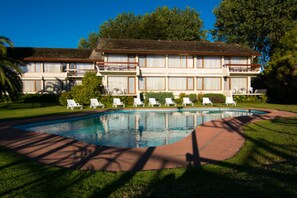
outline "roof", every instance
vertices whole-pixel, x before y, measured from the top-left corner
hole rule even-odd
[[[234,44],[228,44],[221,42],[194,41],[180,41],[158,40],[152,40],[130,39],[100,39],[96,50],[97,52],[116,53],[127,53],[150,54],[178,54],[201,55],[223,55],[250,56],[254,55],[259,57],[261,54],[246,47],[240,45]]]
[[[72,61],[81,62],[92,62],[95,60],[99,60],[103,59],[99,55],[90,57],[93,50],[89,49],[85,49],[63,48],[41,48],[21,47],[16,47],[12,48],[7,48],[7,53],[9,57],[20,60],[27,61],[55,61],[68,62]]]

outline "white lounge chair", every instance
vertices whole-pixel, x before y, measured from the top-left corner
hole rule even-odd
[[[138,105],[142,105],[144,108],[144,103],[139,99],[141,98],[134,98],[134,100],[133,107],[137,107]]]
[[[161,104],[154,99],[156,98],[149,98],[149,102],[148,106],[153,106],[151,107],[155,106],[159,106],[160,108]]]
[[[226,97],[225,105],[226,103],[226,105],[230,104],[234,104],[232,105],[236,106],[236,102],[234,101],[232,97]]]
[[[174,101],[173,102],[171,98],[165,98],[165,106],[169,106],[172,105],[176,106],[177,105]]]
[[[191,100],[187,97],[184,97],[183,100],[182,106],[183,104],[183,106],[192,105],[193,106],[194,105],[192,101],[189,101]]]
[[[90,108],[94,107],[94,109],[98,107],[100,107],[104,108],[104,104],[103,104],[96,99],[97,98],[94,98],[90,99]]]
[[[207,97],[203,97],[202,100],[203,100],[202,103],[204,105],[208,104],[213,105],[212,101]]]
[[[125,107],[125,104],[122,102],[121,102],[119,98],[113,98],[113,107],[115,107],[120,106]]]
[[[72,111],[74,108],[78,108],[82,109],[84,107],[78,103],[74,102],[76,101],[72,99],[67,99],[67,110],[69,107]]]

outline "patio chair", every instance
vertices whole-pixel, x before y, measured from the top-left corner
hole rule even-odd
[[[120,106],[125,107],[125,104],[122,102],[121,102],[119,98],[113,98],[113,107],[115,107]]]
[[[94,98],[90,99],[90,108],[94,107],[94,109],[98,107],[100,107],[104,108],[104,104],[103,104],[96,99],[97,98]]]
[[[141,98],[134,98],[134,100],[133,107],[137,107],[138,105],[142,105],[144,108],[144,103],[139,99]]]
[[[234,101],[232,97],[226,97],[225,105],[226,103],[226,105],[230,104],[234,104],[232,105],[236,106],[236,102]]]
[[[149,102],[148,106],[150,106],[154,107],[155,106],[159,106],[160,108],[161,104],[154,99],[156,98],[149,98]]]
[[[67,110],[69,107],[72,111],[74,108],[78,108],[82,109],[84,107],[78,103],[74,102],[76,101],[72,99],[67,99]]]
[[[207,97],[203,97],[202,100],[203,100],[202,103],[203,105],[210,104],[212,107],[213,104],[211,100]]]
[[[172,105],[176,106],[177,105],[174,101],[173,102],[171,98],[165,98],[165,106],[169,106]]]
[[[189,105],[193,106],[194,105],[192,101],[189,101],[191,100],[187,97],[185,97],[184,96],[182,105],[185,106]]]

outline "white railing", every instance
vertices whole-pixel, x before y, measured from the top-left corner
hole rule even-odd
[[[224,68],[228,68],[229,70],[229,72],[233,72],[236,73],[234,72],[238,73],[236,72],[243,73],[259,73],[260,71],[260,64],[224,64]]]

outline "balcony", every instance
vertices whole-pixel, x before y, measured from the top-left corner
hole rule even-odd
[[[137,62],[104,62],[102,63],[97,63],[96,66],[97,70],[97,74],[102,75],[108,73],[122,73],[137,74],[139,73],[139,69],[138,64]]]
[[[95,72],[95,70],[90,68],[87,69],[87,68],[83,69],[66,69],[67,75],[69,77],[83,77],[86,72]]]
[[[260,64],[224,64],[223,68],[227,68],[229,69],[229,73],[242,73],[255,74],[259,74],[260,72]]]

